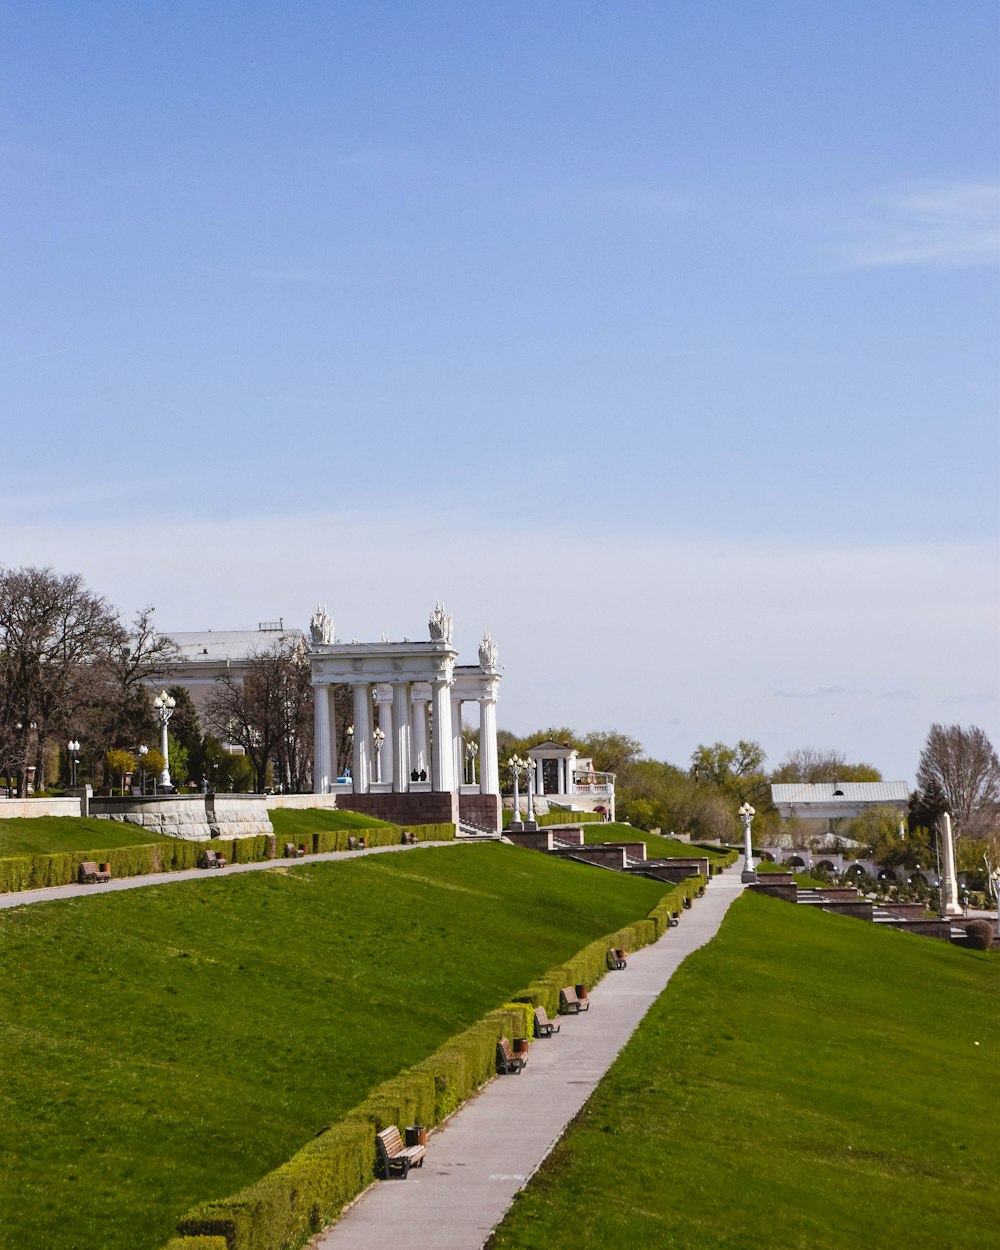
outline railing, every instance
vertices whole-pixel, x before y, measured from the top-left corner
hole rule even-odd
[[[614,789],[613,785],[605,783],[574,783],[571,789],[571,794],[582,795],[604,795],[611,794]]]

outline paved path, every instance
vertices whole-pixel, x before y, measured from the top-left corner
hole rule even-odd
[[[411,1171],[408,1178],[373,1184],[336,1224],[309,1244],[317,1250],[370,1250],[376,1246],[433,1246],[435,1250],[479,1250],[512,1201],[555,1144],[616,1057],[683,959],[714,936],[731,901],[742,891],[739,866],[714,878],[705,895],[656,944],[629,955],[627,970],[610,974],[590,993],[591,1010],[579,1016],[563,1017],[561,1032],[552,1039],[534,1042],[527,1067],[519,1076],[498,1077],[431,1135],[423,1168]]]
[[[366,855],[402,852],[431,847],[450,847],[475,844],[475,839],[450,839],[441,841],[429,841],[406,845],[402,843],[356,851],[338,851],[314,854],[298,859],[281,858],[228,865],[224,868],[207,870],[198,868],[131,877],[114,878],[110,882],[86,885],[74,884],[0,894],[0,910],[54,900],[81,897],[95,897],[105,893],[194,880],[211,880],[219,877],[247,872],[263,871],[322,862],[342,862]],[[204,845],[211,849],[213,843],[205,841]]]

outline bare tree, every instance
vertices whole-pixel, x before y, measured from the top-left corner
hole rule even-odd
[[[206,720],[220,735],[243,748],[254,767],[255,787],[259,793],[266,787],[268,764],[273,765],[281,785],[304,790],[311,767],[313,723],[313,701],[309,664],[300,646],[279,644],[254,656],[240,681],[228,674],[221,678],[206,704]]]
[[[881,773],[870,764],[849,764],[841,752],[834,750],[821,750],[811,747],[803,747],[789,752],[772,775],[772,781],[779,783],[817,783],[841,781],[881,781]]]
[[[1000,799],[1000,761],[986,733],[976,726],[945,725],[933,723],[920,757],[916,781],[923,794],[931,793],[936,785],[943,794],[954,823],[956,834],[975,834],[984,830],[995,817],[995,810]]]
[[[0,750],[5,768],[13,768],[18,776],[18,793],[26,793],[28,768],[34,763],[38,785],[44,784],[43,763],[45,742],[66,734],[94,700],[98,667],[123,641],[124,632],[112,607],[101,597],[87,590],[79,574],[60,575],[47,568],[0,569]]]

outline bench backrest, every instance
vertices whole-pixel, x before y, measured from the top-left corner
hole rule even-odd
[[[218,858],[217,851],[206,849],[204,853],[206,862],[210,865],[216,863]]]
[[[286,842],[284,846],[284,850],[286,855],[293,854],[295,850],[294,844],[290,842]]]
[[[534,1009],[534,1014],[536,1022],[542,1027],[546,1027],[552,1023],[544,1006],[539,1006]]]
[[[501,1052],[505,1061],[512,1061],[514,1057],[511,1045],[509,1041],[506,1037],[501,1037],[497,1043],[497,1047]]]
[[[389,1158],[393,1157],[403,1149],[403,1144],[399,1130],[396,1125],[391,1125],[377,1134],[377,1143]]]
[[[577,1003],[579,1000],[574,986],[568,986],[561,989],[561,994],[567,1003]]]
[[[96,862],[92,861],[85,861],[80,864],[80,871],[86,874],[98,873],[98,866]]]

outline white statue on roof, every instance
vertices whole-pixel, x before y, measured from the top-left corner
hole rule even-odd
[[[479,646],[479,657],[481,668],[486,671],[497,669],[498,651],[497,645],[487,630]]]
[[[319,644],[332,644],[334,633],[334,622],[327,612],[325,605],[319,605],[311,618],[310,627],[311,642]]]
[[[448,646],[452,644],[453,619],[451,615],[447,613],[442,603],[438,602],[429,618],[429,632],[431,641],[444,641]]]

